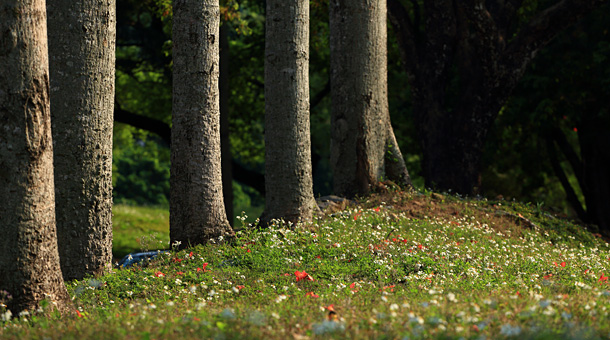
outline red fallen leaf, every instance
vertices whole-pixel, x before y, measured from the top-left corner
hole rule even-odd
[[[189,258],[190,256],[192,259],[193,255],[193,253],[192,250],[189,254]]]
[[[180,272],[182,271],[175,273],[178,275],[183,275],[184,273],[185,272]]]
[[[165,275],[165,274],[159,271],[158,271],[153,274],[157,277],[164,277]]]
[[[250,253],[252,251],[249,249],[248,248],[246,252]]]
[[[380,211],[380,207],[376,207],[374,210],[374,211],[379,212]]]
[[[602,273],[598,281],[599,282],[603,282],[608,281],[608,277],[606,275],[605,277],[603,273]]]
[[[313,292],[308,292],[307,291],[306,296],[310,296],[314,298],[318,298],[320,296],[318,295]]]
[[[246,287],[243,285],[237,285],[236,288],[240,290]]]
[[[547,274],[549,275],[546,275],[542,278],[546,280],[547,280],[553,276],[553,274]]]
[[[424,246],[420,244],[416,247],[418,247],[419,250],[420,248],[420,250],[424,248]]]
[[[285,276],[291,276],[291,274],[287,273],[282,274]]]
[[[79,318],[83,318],[84,316],[80,311],[76,309],[77,310],[75,310]]]
[[[324,308],[329,311],[335,312],[334,308],[334,304],[330,304],[332,305],[325,306]]]
[[[566,266],[566,262],[564,261],[565,262],[561,262],[560,265],[561,267],[565,267]]]
[[[201,268],[197,268],[197,270],[195,271],[200,272],[204,270]]]

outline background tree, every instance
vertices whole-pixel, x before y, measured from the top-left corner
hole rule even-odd
[[[561,207],[567,201],[576,215],[584,222],[598,225],[602,233],[608,233],[610,226],[610,202],[606,199],[610,193],[609,179],[610,149],[609,131],[610,127],[610,113],[605,101],[610,91],[610,64],[610,33],[607,29],[607,23],[610,18],[608,3],[588,15],[578,23],[561,34],[536,56],[494,126],[486,155],[483,188],[493,196],[502,192],[505,196],[521,197],[525,200],[543,202],[549,207]]]
[[[219,62],[219,25],[220,17],[218,0],[179,0],[174,2],[173,33],[173,97],[171,146],[170,209],[170,238],[172,243],[179,241],[182,247],[203,243],[220,236],[230,236],[234,234],[227,220],[222,194],[219,97],[218,88]]]
[[[382,178],[388,178],[402,184],[410,184],[409,175],[391,126],[388,105],[387,80],[387,12],[386,1],[380,0],[363,2],[338,0],[331,0],[329,4],[330,16],[331,84],[332,109],[331,126],[331,165],[333,170],[334,192],[341,195],[353,196],[357,194],[367,194],[376,186]]]
[[[273,219],[282,218],[287,221],[295,222],[311,220],[316,203],[313,194],[309,110],[309,78],[308,74],[309,50],[309,0],[268,0],[266,10],[265,61],[265,182],[266,194],[265,211],[261,220],[266,223]]]
[[[69,299],[61,274],[57,244],[54,203],[53,166],[53,151],[49,102],[49,85],[46,16],[45,2],[41,0],[1,0],[0,5],[0,96],[0,178],[0,250],[0,291],[7,291],[12,297],[7,308],[15,315],[24,310],[37,310],[42,300],[47,299],[56,302],[59,309],[65,309]]]
[[[114,0],[96,0],[84,1],[55,0],[47,2],[51,86],[52,126],[54,145],[54,154],[57,228],[61,266],[65,280],[80,279],[89,274],[98,275],[110,270],[112,263],[112,145],[115,66],[115,48],[116,20]]]
[[[453,190],[465,194],[475,194],[480,188],[480,160],[487,134],[495,119],[530,62],[537,52],[562,30],[605,1],[599,0],[565,0],[548,3],[540,1],[462,1],[458,3],[451,1],[416,1],[388,0],[389,15],[398,39],[402,54],[402,60],[411,85],[414,117],[423,154],[423,172],[427,186],[443,190]]]

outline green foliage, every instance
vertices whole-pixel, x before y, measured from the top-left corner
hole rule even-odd
[[[168,148],[160,146],[158,139],[145,132],[126,126],[116,126],[114,135],[115,145],[113,159],[113,170],[114,202],[119,203],[152,204],[169,204],[169,181],[170,169]]]

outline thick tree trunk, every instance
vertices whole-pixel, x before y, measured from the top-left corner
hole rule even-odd
[[[15,315],[25,310],[38,310],[41,301],[47,299],[57,304],[50,304],[64,310],[69,302],[60,267],[55,223],[53,171],[53,151],[50,114],[46,14],[45,3],[41,0],[1,0],[0,6],[0,82],[0,202],[0,291],[7,291],[13,297],[8,302],[8,308]]]
[[[86,1],[54,0],[47,3],[51,86],[52,126],[54,146],[57,233],[62,271],[65,280],[81,279],[87,275],[99,275],[109,271],[112,265],[112,143],[115,70],[115,43],[116,29],[115,0],[90,0]]]
[[[220,70],[219,81],[220,103],[220,127],[221,149],[221,159],[222,177],[223,193],[225,209],[229,223],[233,226],[234,219],[233,194],[233,176],[232,159],[229,128],[230,120],[229,99],[230,95],[229,76],[229,58],[228,23],[226,22],[220,26],[220,41],[219,64]]]
[[[222,187],[219,98],[218,78],[219,74],[219,23],[220,17],[218,0],[175,0],[174,5],[173,30],[173,108],[171,141],[170,212],[170,237],[172,244],[180,242],[182,248],[193,245],[204,243],[213,238],[225,237],[234,235],[228,221],[224,206]]]
[[[282,218],[293,223],[310,220],[316,206],[313,194],[309,110],[309,79],[308,72],[309,50],[309,0],[268,0],[266,10],[265,91],[265,168],[266,204],[265,211],[261,219],[263,225],[273,219]]]
[[[331,164],[333,171],[334,191],[338,194],[348,196],[367,194],[385,177],[403,184],[409,184],[410,180],[391,127],[388,107],[387,90],[387,43],[386,4],[385,0],[364,1],[338,0],[331,0],[329,4],[330,16],[331,80],[332,113],[331,118]]]

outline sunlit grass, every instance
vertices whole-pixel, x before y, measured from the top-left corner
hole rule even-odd
[[[292,229],[279,222],[264,230],[245,229],[232,244],[219,242],[165,255],[148,267],[118,270],[107,276],[70,283],[69,291],[80,314],[59,318],[55,315],[28,317],[6,323],[0,330],[0,337],[31,338],[57,337],[78,338],[233,338],[304,339],[315,338],[460,339],[602,339],[610,337],[609,311],[610,295],[607,276],[610,272],[610,250],[609,245],[579,227],[544,214],[530,206],[513,203],[470,201],[447,197],[447,201],[459,202],[463,208],[455,214],[413,217],[386,204],[364,204]],[[527,219],[532,225],[495,225],[500,219],[491,218],[499,211]],[[413,196],[405,195],[400,199],[409,201]]]
[[[166,249],[169,245],[169,207],[145,206],[135,206],[118,204],[113,206],[113,253],[115,258],[120,258],[131,252],[162,249]]]

